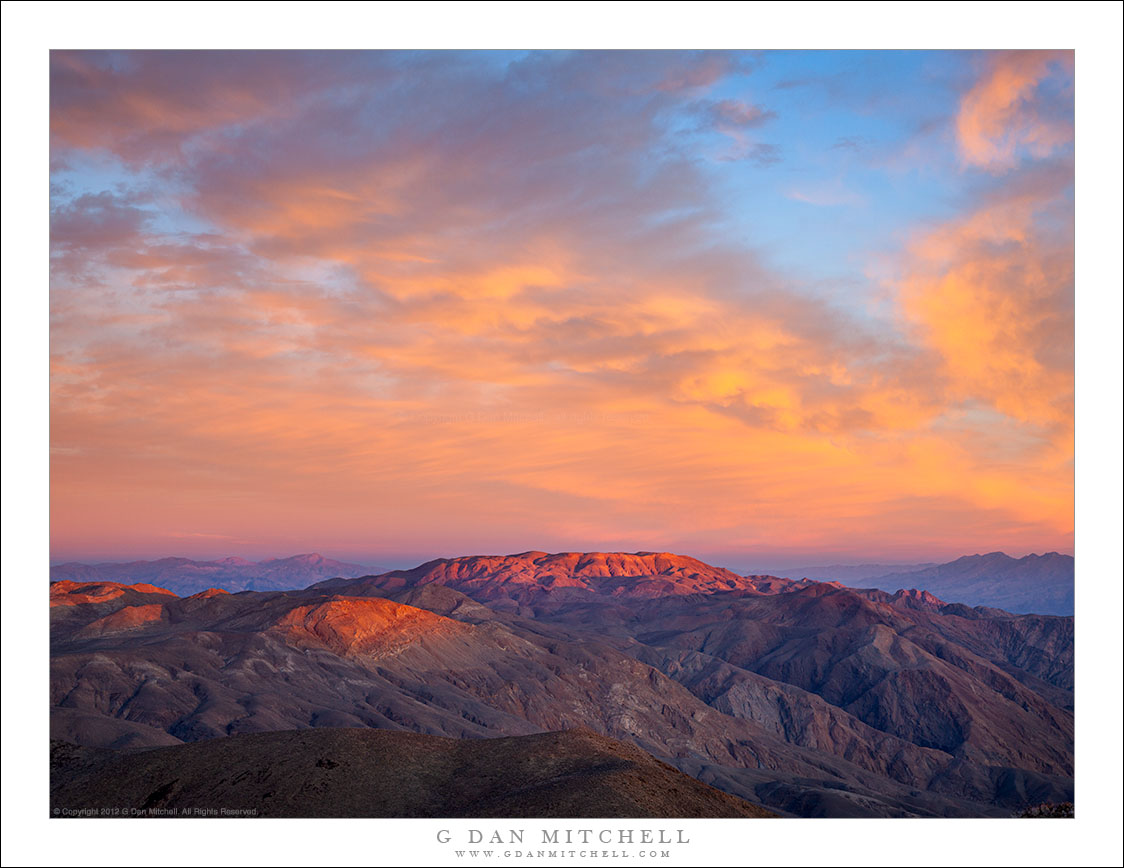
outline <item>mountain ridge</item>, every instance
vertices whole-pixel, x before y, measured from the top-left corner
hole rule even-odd
[[[432,559],[412,568],[387,570],[325,558],[317,552],[251,562],[236,555],[205,562],[175,556],[147,561],[52,564],[51,580],[156,584],[185,597],[214,587],[233,592],[295,590],[340,579],[378,579],[381,586],[426,582],[463,584],[474,577],[496,597],[499,585],[524,585],[517,602],[530,602],[536,585],[600,593],[608,592],[621,596],[657,596],[664,593],[690,593],[740,589],[770,593],[781,587],[795,588],[811,582],[838,583],[855,589],[898,591],[924,590],[942,602],[994,608],[1012,612],[1070,615],[1073,609],[1073,557],[1052,552],[1015,558],[998,551],[964,556],[943,564],[916,564],[874,573],[879,564],[829,566],[778,571],[774,574],[741,574],[725,567],[714,567],[694,557],[666,552],[549,552],[533,550],[507,555],[484,554]],[[648,581],[611,583],[604,580],[642,577]],[[1028,577],[1040,583],[1027,587]]]
[[[906,588],[924,589],[939,597],[970,605],[992,607],[1018,613],[1069,615],[1074,614],[1075,566],[1074,557],[1053,551],[1016,558],[1001,552],[966,555],[949,562],[917,571],[889,574],[854,581],[857,587],[882,589],[888,591]]]
[[[339,576],[355,577],[371,573],[372,567],[335,560],[315,552],[254,562],[234,556],[208,561],[200,561],[179,557],[123,562],[106,562],[90,564],[75,562],[51,565],[50,572],[51,581],[111,581],[132,584],[139,582],[158,584],[184,597],[215,587],[234,592],[296,590],[327,578]]]
[[[743,577],[691,558],[663,553],[528,553],[436,560],[414,568],[283,592],[200,592],[184,599],[152,585],[52,584],[52,730],[59,738],[92,747],[146,747],[261,731],[343,726],[403,730],[461,738],[512,736],[583,726],[627,742],[741,796],[783,812],[848,816],[982,816],[1022,805],[1024,799],[1064,801],[1072,797],[1072,618],[1026,615],[948,603],[921,591],[888,592],[772,577]]]

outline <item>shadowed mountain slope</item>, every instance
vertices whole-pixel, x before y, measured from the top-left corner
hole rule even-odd
[[[242,735],[153,750],[123,753],[80,748],[59,742],[52,744],[51,807],[62,810],[109,804],[131,814],[192,816],[195,809],[214,810],[217,806],[253,810],[260,817],[511,817],[551,818],[648,817],[770,817],[772,813],[691,778],[635,747],[582,729],[510,738],[459,740],[410,733],[360,729],[310,729]]]

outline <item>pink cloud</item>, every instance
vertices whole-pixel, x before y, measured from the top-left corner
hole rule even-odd
[[[1019,152],[1025,150],[1035,157],[1048,156],[1073,140],[1073,116],[1058,116],[1047,112],[1047,101],[1039,97],[1038,88],[1052,76],[1073,76],[1073,51],[1011,51],[992,54],[986,73],[962,99],[956,125],[961,154],[968,164],[999,173],[1017,166]]]

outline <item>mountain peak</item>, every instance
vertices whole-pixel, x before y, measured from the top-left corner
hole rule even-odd
[[[290,564],[315,565],[323,563],[326,559],[318,552],[299,554],[283,558],[275,558],[263,560],[261,564],[279,564],[283,563]]]
[[[567,552],[551,553],[528,551],[509,555],[476,555],[430,561],[417,567],[349,581],[329,583],[333,588],[356,588],[389,590],[433,584],[446,585],[478,599],[502,599],[529,602],[549,594],[570,597],[593,593],[600,596],[649,598],[660,596],[740,590],[757,593],[754,582],[727,569],[711,566],[693,557],[664,552]]]
[[[968,555],[961,557],[952,563],[980,562],[1011,562],[1017,560],[1001,551],[994,551],[989,553]]]

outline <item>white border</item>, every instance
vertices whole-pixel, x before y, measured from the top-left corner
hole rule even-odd
[[[503,48],[960,48],[1051,47],[1077,50],[1077,567],[1078,573],[1077,820],[1061,824],[988,821],[825,821],[815,822],[691,821],[693,843],[667,864],[977,865],[1116,865],[1121,861],[1121,254],[1121,5],[1116,3],[369,3],[7,3],[3,7],[3,604],[3,862],[25,865],[463,864],[429,838],[449,821],[205,821],[205,829],[162,821],[129,824],[48,821],[44,770],[47,714],[44,572],[48,563],[47,450],[47,53],[49,48]]]

